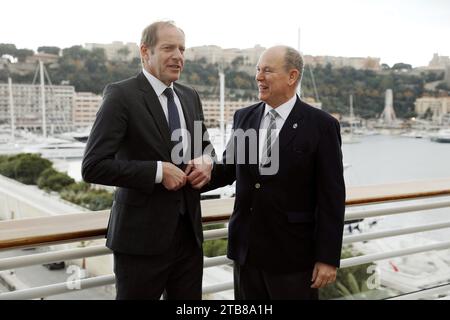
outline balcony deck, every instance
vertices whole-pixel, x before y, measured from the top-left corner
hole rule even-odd
[[[63,214],[50,217],[31,218],[25,219],[0,221],[0,250],[15,248],[31,247],[35,245],[69,242],[73,242],[79,239],[99,238],[104,237],[109,216],[109,209],[92,213]],[[381,202],[450,195],[450,179],[440,179],[438,180],[417,181],[379,185],[351,187],[347,188],[347,197],[346,202],[347,206]],[[230,199],[206,200],[201,202],[204,223],[227,221],[232,211],[234,198]]]

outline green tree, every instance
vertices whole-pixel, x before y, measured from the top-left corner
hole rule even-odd
[[[4,43],[0,43],[0,57],[5,54],[7,55],[16,56],[17,50],[16,46],[14,44]]]
[[[407,70],[411,70],[412,68],[413,67],[409,64],[403,63],[397,63],[393,65],[392,70],[400,70],[404,69]]]
[[[59,47],[53,46],[40,46],[39,48],[38,46],[37,52],[40,52],[50,54],[59,55],[59,54],[61,50]]]
[[[213,257],[218,256],[225,255],[227,251],[227,239],[216,239],[214,240],[208,240],[204,242],[203,247],[204,256],[209,257]],[[203,227],[203,231],[209,230],[225,228],[225,224],[215,224],[213,225],[208,225]]]
[[[92,189],[90,184],[83,182],[77,182],[69,185],[63,188],[60,192],[60,197],[68,201],[79,205],[91,210],[103,210],[112,207],[113,197],[112,193],[106,190],[100,190]]]
[[[122,62],[123,61],[127,61],[128,57],[129,53],[130,55],[130,49],[129,51],[128,47],[124,47],[120,48],[117,52],[117,53],[119,56]]]
[[[424,119],[431,120],[433,115],[433,112],[429,106],[425,112],[422,117]]]
[[[13,157],[7,156],[1,156],[0,161],[0,174],[7,177],[11,178],[15,178],[15,162],[12,160],[10,159]]]
[[[25,62],[26,58],[34,55],[34,51],[29,49],[18,49],[15,55],[18,59],[19,62]]]
[[[60,191],[65,187],[75,183],[75,180],[66,174],[59,172],[52,168],[48,168],[42,172],[37,181],[38,187],[45,190]]]
[[[6,176],[17,180],[25,184],[36,184],[38,178],[43,171],[53,165],[48,159],[43,159],[40,155],[36,154],[17,154],[19,155],[10,156],[2,161],[0,164],[0,173]]]

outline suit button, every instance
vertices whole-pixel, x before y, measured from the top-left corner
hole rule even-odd
[[[256,189],[259,189],[261,187],[260,183],[256,183],[255,186]]]

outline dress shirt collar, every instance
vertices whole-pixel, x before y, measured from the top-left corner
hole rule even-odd
[[[293,97],[286,102],[276,108],[275,109],[280,117],[284,120],[285,122],[288,117],[296,102],[297,96],[298,95],[294,95]],[[270,110],[273,109],[270,105],[266,104],[265,105],[265,109],[263,118],[266,117]]]
[[[143,73],[153,88],[157,96],[160,97],[163,93],[167,86],[160,80],[147,71],[148,70],[143,69]],[[173,89],[173,83],[171,83],[169,87]]]

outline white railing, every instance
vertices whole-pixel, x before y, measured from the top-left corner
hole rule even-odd
[[[110,254],[110,250],[102,245],[89,247],[72,249],[30,255],[26,256],[14,257],[0,259],[0,271],[34,265]],[[373,208],[361,207],[353,208],[346,213],[346,221],[358,220],[367,218],[450,207],[450,202],[449,198],[434,197],[432,202],[420,203],[397,202],[400,206],[384,208]],[[442,242],[423,245],[386,252],[364,255],[341,260],[341,268],[360,265],[394,257],[399,257],[417,253],[450,248],[450,240]],[[411,227],[398,228],[354,235],[346,235],[343,240],[345,244],[410,234],[441,229],[450,228],[450,221],[441,222]],[[74,285],[73,281],[3,293],[0,294],[0,300],[17,299],[35,299],[74,291]],[[114,274],[77,280],[76,287],[80,290],[114,284]],[[400,296],[392,299],[418,299],[431,295],[450,291],[450,284]],[[203,293],[207,294],[233,289],[233,282],[225,282],[203,287]],[[225,256],[205,258],[204,268],[223,265],[227,265],[233,263]],[[205,240],[227,238],[227,228],[204,231]]]

